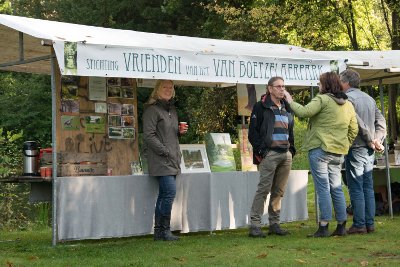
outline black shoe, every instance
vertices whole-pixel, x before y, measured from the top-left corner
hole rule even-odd
[[[313,234],[307,235],[307,237],[317,237],[315,238],[324,237],[328,237],[329,235],[328,229],[329,225],[329,222],[327,225],[323,226],[322,227],[320,223],[319,226],[319,227],[317,231]]]
[[[154,228],[154,233],[153,237],[154,241],[156,241],[163,240],[162,233],[162,229],[159,228],[161,227],[156,228],[155,226]]]
[[[162,216],[161,219],[161,223],[160,227],[161,227],[159,235],[159,239],[153,239],[156,240],[171,241],[175,241],[179,240],[179,237],[172,234],[170,230],[170,216]]]
[[[265,238],[266,236],[266,234],[262,231],[261,227],[259,227],[251,225],[249,231],[249,237],[258,238]]]
[[[175,241],[179,240],[179,237],[172,234],[172,233],[169,229],[167,230],[163,230],[161,234],[162,239],[160,240],[167,241]]]
[[[276,224],[273,224],[269,226],[269,230],[268,235],[274,234],[282,236],[290,234],[287,230],[285,230],[281,229],[279,224],[275,223]]]
[[[345,236],[346,234],[346,221],[345,221],[341,224],[337,223],[337,228],[335,230],[331,235],[332,236]]]

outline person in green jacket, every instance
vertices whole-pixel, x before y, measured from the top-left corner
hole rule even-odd
[[[303,149],[308,151],[309,162],[316,192],[318,197],[317,199],[320,210],[319,227],[317,231],[313,234],[309,235],[311,237],[325,237],[329,236],[328,228],[329,223],[332,219],[332,210],[331,199],[333,203],[337,225],[336,229],[330,236],[342,236],[346,234],[346,229],[345,227],[347,218],[345,197],[342,189],[341,178],[341,168],[344,158],[358,133],[358,126],[355,111],[353,105],[349,102],[340,82],[339,76],[333,72],[327,72],[320,75],[319,94],[314,98],[305,106],[295,102],[289,93],[285,91],[285,97],[291,108],[296,116],[301,117],[309,118],[308,128],[304,140]]]

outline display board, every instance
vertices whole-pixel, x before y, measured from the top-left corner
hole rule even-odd
[[[137,89],[135,79],[97,77],[63,76],[57,70],[56,81],[56,114],[57,126],[56,130],[57,140],[57,155],[71,155],[59,157],[58,176],[80,176],[103,175],[132,175],[132,163],[138,161],[138,152],[137,131],[138,127],[137,114]]]

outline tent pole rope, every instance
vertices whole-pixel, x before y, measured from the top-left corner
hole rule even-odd
[[[387,139],[386,137],[384,141],[385,151],[384,149],[385,157],[386,175],[387,181],[388,199],[389,209],[389,213],[392,219],[393,219],[392,197],[391,192],[391,181],[390,174],[389,161],[388,148]],[[383,90],[382,79],[380,79],[379,82],[380,97],[381,107],[381,111],[383,115],[385,114],[384,101],[383,94]]]

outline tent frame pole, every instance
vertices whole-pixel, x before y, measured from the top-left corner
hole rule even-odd
[[[316,190],[315,189],[315,185],[314,188],[314,200],[315,206],[316,222],[317,226],[319,223],[319,208],[318,195]],[[315,98],[314,97],[314,87],[312,86],[310,86],[311,95],[311,99]]]
[[[387,184],[388,197],[389,211],[390,216],[393,220],[393,209],[392,204],[391,185],[390,170],[389,163],[388,146],[387,142],[387,138],[384,139],[384,143],[385,151],[384,149],[385,159],[386,174]],[[381,111],[384,116],[385,113],[383,91],[382,79],[380,79],[379,82],[380,99],[381,107]]]
[[[58,238],[57,237],[57,197],[58,199],[57,192],[57,155],[56,150],[57,152],[56,137],[56,122],[57,124],[56,115],[56,84],[55,80],[56,60],[53,47],[51,49],[51,55],[52,53],[51,62],[51,79],[52,101],[52,246],[56,246]]]

